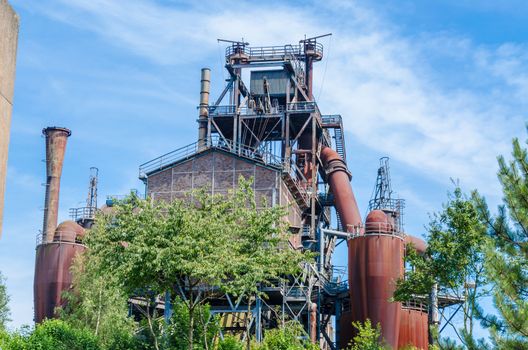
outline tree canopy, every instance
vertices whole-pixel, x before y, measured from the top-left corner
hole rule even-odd
[[[491,214],[483,197],[475,196],[475,200],[483,220],[487,224],[488,234],[492,241],[486,250],[485,268],[487,277],[492,286],[493,300],[498,314],[482,312],[483,325],[490,328],[492,337],[496,346],[502,349],[528,349],[528,152],[526,148],[522,147],[518,139],[514,139],[513,146],[512,158],[509,162],[502,156],[498,157],[499,167],[498,177],[503,191],[503,204],[499,206],[497,215]]]
[[[249,309],[253,297],[264,297],[260,286],[272,284],[300,270],[300,262],[310,257],[289,246],[287,225],[283,220],[286,211],[282,207],[265,205],[257,209],[257,199],[249,181],[240,178],[240,188],[227,194],[213,195],[202,190],[194,192],[184,200],[175,200],[170,202],[143,200],[133,194],[115,205],[113,212],[99,215],[95,226],[84,240],[90,252],[85,260],[100,276],[112,276],[107,280],[99,280],[102,284],[116,283],[126,295],[137,295],[147,301],[144,312],[156,349],[160,349],[160,339],[162,335],[156,322],[156,306],[149,308],[151,300],[168,292],[172,299],[178,297],[188,308],[189,331],[186,336],[189,348],[193,348],[196,310],[214,295],[225,293],[245,299]],[[97,300],[97,290],[93,289],[86,297]],[[90,322],[92,328],[100,322],[92,318]],[[100,306],[95,305],[92,309],[94,316]]]

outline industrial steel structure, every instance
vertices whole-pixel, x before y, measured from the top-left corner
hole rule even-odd
[[[257,206],[272,205],[287,206],[291,249],[308,250],[319,253],[316,262],[304,262],[301,275],[287,277],[284,281],[262,289],[269,296],[249,306],[227,294],[219,294],[211,300],[211,312],[221,315],[223,332],[235,332],[242,337],[248,337],[246,323],[250,322],[249,330],[257,341],[262,340],[264,329],[276,327],[287,319],[295,319],[303,324],[311,341],[318,344],[321,349],[342,349],[355,334],[351,322],[370,320],[381,325],[383,339],[394,348],[412,345],[425,350],[428,345],[428,323],[437,321],[437,308],[448,305],[452,301],[435,297],[431,303],[426,295],[404,304],[391,301],[397,279],[404,277],[404,258],[407,244],[412,243],[418,252],[423,253],[427,247],[421,239],[407,235],[403,230],[404,201],[393,196],[387,158],[381,159],[373,197],[369,203],[369,212],[363,223],[350,182],[352,176],[348,169],[342,116],[322,114],[313,96],[313,64],[323,59],[323,45],[319,42],[321,37],[305,38],[295,45],[252,47],[247,42],[220,40],[228,43],[225,53],[225,67],[229,75],[226,86],[214,103],[210,102],[211,71],[205,67],[201,73],[200,100],[198,108],[198,138],[196,142],[163,155],[139,166],[139,176],[146,186],[146,196],[152,200],[170,201],[183,197],[195,188],[204,188],[214,193],[224,194],[236,187],[240,177],[252,178]],[[84,250],[84,246],[76,241],[92,225],[97,205],[97,171],[92,169],[87,207],[71,210],[72,219],[57,226],[59,184],[63,157],[69,130],[61,128],[44,129],[47,142],[47,169],[48,175],[43,235],[38,245],[35,284],[36,322],[53,315],[53,307],[60,304],[60,291],[68,288],[71,281],[69,269],[73,255]],[[348,279],[341,277],[339,268],[333,265],[332,257],[337,245],[344,242],[348,245]],[[157,304],[169,314],[170,305],[160,298]],[[249,83],[243,79],[243,71],[249,71]]]
[[[69,129],[58,127],[49,127],[42,130],[46,140],[46,171],[47,175],[44,211],[43,229],[37,237],[37,241],[34,286],[34,302],[35,322],[40,322],[46,318],[51,318],[55,316],[55,307],[62,305],[62,292],[70,288],[72,281],[72,276],[70,271],[75,255],[84,251],[86,247],[81,244],[80,240],[84,234],[84,228],[75,222],[66,221],[57,226],[59,203],[60,183],[67,140],[71,133]]]
[[[323,59],[323,47],[317,37],[301,40],[299,44],[268,47],[252,47],[246,42],[230,41],[225,53],[226,67],[229,74],[227,85],[215,102],[210,104],[210,69],[202,69],[197,142],[164,155],[140,166],[140,178],[145,182],[147,195],[155,200],[170,200],[183,197],[190,189],[206,186],[213,193],[224,193],[236,185],[238,176],[253,176],[256,196],[265,198],[272,205],[288,205],[291,249],[308,249],[319,253],[318,261],[313,264],[306,262],[302,275],[293,277],[289,282],[266,289],[269,299],[257,303],[249,316],[246,305],[234,305],[231,296],[225,295],[212,302],[212,312],[233,315],[224,319],[250,317],[257,340],[262,337],[262,329],[275,325],[286,316],[304,323],[311,339],[323,348],[332,349],[345,346],[353,334],[351,321],[368,319],[381,324],[384,339],[393,347],[398,347],[400,332],[403,342],[418,344],[408,333],[413,333],[409,322],[402,322],[402,304],[390,302],[397,278],[403,277],[403,262],[405,243],[411,240],[402,230],[403,200],[392,199],[386,159],[379,170],[375,196],[369,205],[371,210],[364,225],[350,184],[351,175],[347,168],[342,119],[340,115],[323,115],[313,97],[313,64]],[[332,256],[336,242],[348,240],[349,252],[348,283],[335,278]],[[249,85],[242,78],[244,69],[249,71]],[[332,224],[333,207],[339,220]],[[277,308],[283,311],[280,316],[271,312]],[[423,243],[414,238],[414,242],[423,247]]]

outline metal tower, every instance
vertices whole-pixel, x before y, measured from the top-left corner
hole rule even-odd
[[[92,225],[95,219],[95,216],[98,209],[97,204],[98,171],[98,168],[94,167],[91,167],[90,170],[88,190],[88,193],[86,201],[86,206],[77,208],[70,208],[69,213],[72,220],[77,222],[80,225],[85,228],[91,228]]]
[[[377,177],[375,186],[372,197],[369,202],[369,206],[368,211],[376,210],[381,210],[392,216],[399,231],[403,231],[403,210],[405,206],[405,202],[404,199],[394,198],[394,194],[392,188],[390,173],[389,157],[382,157],[380,160],[380,164],[377,173]]]
[[[88,189],[87,204],[87,208],[91,208],[93,212],[93,216],[95,213],[96,208],[97,210],[97,197],[98,175],[98,168],[94,167],[91,167],[90,170],[89,184]]]

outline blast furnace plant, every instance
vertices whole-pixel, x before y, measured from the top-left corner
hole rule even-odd
[[[318,253],[317,262],[304,262],[301,275],[264,289],[269,298],[258,300],[248,313],[247,305],[237,304],[230,295],[220,295],[211,301],[211,311],[221,316],[223,332],[246,333],[245,320],[250,319],[252,337],[261,342],[265,330],[278,326],[285,317],[302,322],[311,341],[318,344],[321,349],[343,349],[354,335],[352,322],[370,320],[381,325],[383,339],[394,349],[411,344],[420,349],[428,349],[428,323],[438,321],[436,309],[447,305],[445,301],[424,296],[406,304],[391,302],[396,280],[404,276],[404,258],[407,243],[412,243],[419,252],[425,252],[425,242],[403,232],[403,200],[395,198],[391,189],[388,160],[382,157],[376,178],[375,193],[368,205],[369,213],[363,222],[350,182],[353,176],[348,169],[342,116],[322,114],[313,96],[313,65],[323,59],[323,47],[318,36],[302,40],[294,45],[254,47],[245,42],[229,41],[225,53],[225,67],[229,75],[226,87],[214,102],[210,99],[210,69],[202,68],[197,141],[145,163],[139,167],[139,177],[144,182],[148,198],[157,201],[172,201],[197,188],[205,188],[212,193],[223,194],[236,187],[239,177],[252,178],[257,203],[287,206],[291,249],[308,250]],[[72,255],[85,249],[77,241],[94,220],[67,221],[57,226],[57,215],[59,184],[63,155],[69,130],[61,128],[46,128],[48,177],[46,195],[46,207],[42,240],[38,246],[35,285],[35,301],[36,321],[53,316],[53,308],[61,303],[60,294],[72,282],[69,270]],[[348,247],[348,277],[340,278],[332,259],[336,246],[344,242]],[[93,219],[94,204],[92,200],[88,214]],[[160,299],[159,308],[169,309]]]

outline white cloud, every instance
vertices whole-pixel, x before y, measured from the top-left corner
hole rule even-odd
[[[243,2],[235,6],[223,6],[223,2],[208,7],[187,2],[179,8],[142,0],[124,2],[113,0],[56,0],[46,7],[31,1],[24,6],[35,6],[54,18],[98,34],[113,44],[161,64],[177,64],[188,63],[207,55],[215,54],[217,36],[236,39],[243,36],[251,42],[257,44],[292,42],[306,33],[334,32],[321,102],[324,111],[341,113],[345,118],[348,135],[411,166],[444,183],[451,177],[458,177],[490,194],[497,190],[494,179],[496,153],[508,153],[510,137],[519,132],[523,118],[518,108],[528,93],[528,79],[525,73],[527,48],[506,44],[498,48],[478,46],[465,38],[450,36],[444,33],[420,35],[414,38],[400,37],[392,23],[384,23],[375,13],[357,5],[334,0],[330,6],[296,8],[278,4],[258,5]],[[464,70],[453,69],[454,78],[471,80],[473,86],[444,86],[428,53],[453,59],[454,64],[463,63]],[[316,96],[321,78],[319,74],[315,87]],[[478,89],[479,78],[487,84]],[[318,69],[321,75],[323,62]]]

